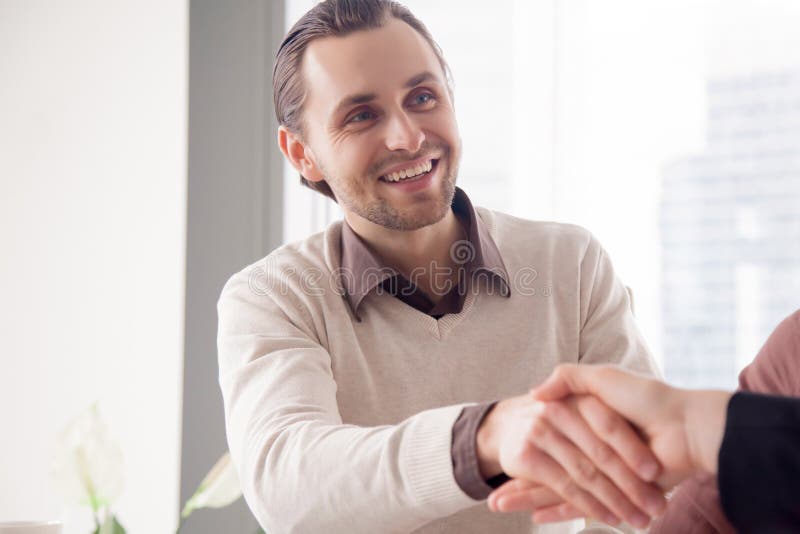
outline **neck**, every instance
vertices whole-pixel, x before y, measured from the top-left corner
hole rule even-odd
[[[407,275],[418,267],[426,269],[434,262],[439,266],[453,267],[454,262],[450,256],[450,248],[452,243],[460,239],[466,239],[466,234],[451,208],[441,220],[431,225],[411,231],[392,230],[373,223],[352,213],[346,212],[345,218],[351,227],[387,265]]]

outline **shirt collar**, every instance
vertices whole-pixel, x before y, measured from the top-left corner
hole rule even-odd
[[[387,279],[401,274],[397,270],[387,265],[372,251],[367,243],[344,220],[342,225],[341,244],[341,282],[344,293],[354,315],[358,317],[357,311],[360,304],[370,291]],[[510,296],[508,275],[499,251],[484,222],[478,215],[465,192],[456,186],[451,207],[458,220],[466,230],[468,243],[464,244],[462,251],[465,256],[459,256],[458,246],[454,247],[453,254],[464,258],[467,273],[471,275],[478,271],[483,271],[494,277],[499,278],[505,286],[502,295]]]

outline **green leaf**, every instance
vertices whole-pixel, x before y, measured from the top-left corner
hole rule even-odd
[[[113,514],[107,517],[104,523],[93,532],[93,534],[126,534],[126,530],[117,519]]]

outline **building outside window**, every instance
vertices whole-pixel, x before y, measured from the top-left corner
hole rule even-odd
[[[739,370],[751,360],[778,321],[800,306],[800,31],[800,4],[791,0],[665,1],[603,0],[495,0],[490,10],[481,1],[441,2],[411,0],[404,3],[426,24],[442,48],[454,74],[456,112],[464,145],[459,182],[476,204],[530,218],[575,223],[590,229],[607,248],[620,277],[634,291],[637,319],[669,381],[683,386],[734,387]],[[285,241],[294,241],[322,228],[342,215],[336,204],[299,186],[296,172],[287,168],[285,190]],[[308,0],[288,0],[287,26],[314,4]]]

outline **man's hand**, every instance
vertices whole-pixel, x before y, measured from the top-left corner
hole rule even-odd
[[[732,393],[710,390],[685,390],[672,387],[655,379],[610,366],[590,366],[560,365],[549,379],[531,392],[533,398],[543,401],[560,400],[570,395],[593,395],[638,428],[647,440],[649,446],[664,469],[660,482],[663,487],[668,489],[698,470],[717,473],[717,455],[724,430],[727,405]]]
[[[532,391],[531,397],[548,405],[580,396],[591,395],[638,427],[663,469],[659,484],[664,489],[670,488],[698,469],[716,473],[716,459],[724,428],[725,414],[730,393],[718,391],[690,391],[674,388],[656,380],[608,366],[587,366],[561,365],[547,381]],[[503,485],[490,496],[489,503],[493,510],[504,511],[528,510],[533,512],[535,522],[561,521],[579,516],[582,509],[580,501],[568,497],[560,504],[542,504],[540,488],[529,481]],[[597,429],[599,413],[585,415],[589,424]],[[598,435],[610,446],[611,441],[607,432],[599,431]],[[632,502],[638,502],[635,496],[629,495]]]
[[[655,479],[660,471],[657,460],[624,419],[592,397],[571,398],[563,402],[541,403],[525,395],[501,401],[487,416],[478,431],[477,452],[482,473],[486,479],[502,472],[513,478],[536,484],[533,494],[536,507],[549,507],[561,502],[570,503],[582,516],[593,517],[609,524],[617,524],[621,518],[637,527],[645,528],[651,517],[659,514],[666,505],[662,492],[654,485],[645,481]],[[598,437],[597,432],[604,433],[604,440]],[[597,423],[594,427],[586,421]],[[535,486],[523,486],[528,490]]]
[[[512,479],[501,486],[490,494],[487,503],[492,512],[518,512],[527,511],[532,513],[532,520],[537,524],[581,518],[587,516],[583,512],[547,488],[537,483],[519,479]]]

